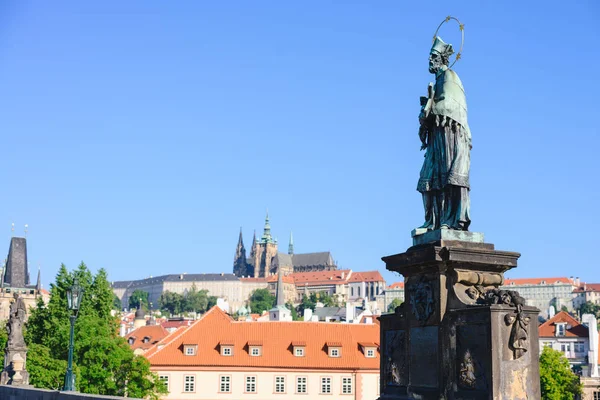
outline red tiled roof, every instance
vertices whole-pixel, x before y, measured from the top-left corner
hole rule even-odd
[[[369,347],[378,347],[380,346],[376,343],[372,342],[359,342],[359,345],[366,348]]]
[[[391,289],[403,289],[404,287],[404,282],[397,282],[392,284],[388,287]]]
[[[573,292],[582,292],[591,291],[596,292],[600,291],[600,284],[596,283],[591,283],[593,284],[584,284],[576,288]]]
[[[530,278],[508,279],[505,280],[504,285],[510,285],[512,282],[515,285],[534,285],[547,284],[547,285],[559,283],[574,284],[569,278],[565,277],[545,277],[547,278],[541,277],[543,278]]]
[[[167,321],[162,323],[161,326],[164,328],[176,328],[184,326],[189,326],[194,321],[190,320],[170,320],[172,321]]]
[[[360,369],[379,370],[379,354],[372,358],[365,357],[357,343],[364,342],[377,342],[379,338],[379,326],[374,324],[363,325],[359,324],[328,324],[317,322],[256,322],[234,321],[217,307],[214,307],[184,332],[178,335],[174,334],[170,340],[160,349],[153,349],[145,354],[153,367],[166,366],[184,366],[188,367],[201,366],[234,367],[277,368]],[[233,356],[221,356],[217,345],[223,337],[230,338],[235,342]],[[343,349],[342,357],[330,357],[326,351],[327,339],[334,339]],[[262,356],[250,356],[246,347],[248,341],[263,340]],[[295,357],[292,351],[293,344],[302,341],[306,342],[305,357]],[[184,355],[182,348],[183,343],[193,343],[198,345],[196,355]]]
[[[567,312],[561,311],[553,317],[542,324],[538,329],[539,337],[556,337],[556,323],[566,323],[572,327],[565,330],[565,337],[588,337],[589,335],[588,328],[579,322],[569,314]]]
[[[134,340],[130,347],[133,350],[140,348],[144,350],[148,350],[169,335],[169,332],[160,325],[153,325],[149,326],[143,326],[138,328],[131,332],[127,335],[125,337],[129,345],[129,339],[133,338]],[[143,339],[147,337],[150,341],[144,343]]]
[[[350,276],[349,282],[386,282],[382,276],[379,271],[362,271],[360,272],[355,272]]]
[[[345,284],[348,280],[348,276],[353,272],[350,270],[335,270],[331,271],[318,271],[299,273],[294,273],[289,275],[294,279],[296,285],[302,285],[309,284],[307,285],[322,284]]]

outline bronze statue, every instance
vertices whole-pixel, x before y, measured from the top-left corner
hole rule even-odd
[[[444,42],[439,36],[435,36],[429,57],[429,72],[435,75],[435,83],[429,84],[427,97],[421,97],[421,104],[419,137],[426,152],[417,187],[422,194],[425,213],[425,223],[420,227],[428,230],[449,229],[467,231],[470,224],[469,175],[470,163],[471,135],[467,120],[467,105],[463,86],[457,74],[449,66],[449,59],[454,53],[452,45]],[[455,61],[461,57],[459,51]],[[459,23],[462,34],[463,25]],[[444,22],[450,21],[449,16]]]

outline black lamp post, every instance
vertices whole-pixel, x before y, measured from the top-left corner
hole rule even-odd
[[[72,367],[74,343],[74,327],[80,305],[83,292],[82,288],[79,285],[78,279],[75,278],[72,286],[67,291],[67,299],[68,307],[72,312],[70,319],[70,337],[68,359],[68,365],[65,380],[64,391],[75,391],[75,376],[73,373]]]

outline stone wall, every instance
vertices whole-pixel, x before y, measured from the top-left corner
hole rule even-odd
[[[11,386],[0,386],[0,399],[5,400],[94,400],[99,399],[108,400],[110,399],[115,400],[124,399],[121,397],[107,396],[83,394],[75,392],[62,392],[50,390],[30,388],[26,388]],[[133,398],[127,398],[131,400],[137,400]]]

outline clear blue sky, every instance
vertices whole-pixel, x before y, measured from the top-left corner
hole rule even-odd
[[[578,276],[589,282],[600,282],[598,263],[599,193],[598,57],[600,7],[596,1],[437,2],[397,1],[220,2],[208,1],[15,1],[0,2],[0,116],[1,146],[0,248],[8,249],[12,221],[19,236],[29,223],[29,260],[33,274],[40,264],[46,288],[62,262],[72,269],[83,259],[93,271],[105,267],[112,281],[170,273],[230,272],[240,225],[249,248],[253,229],[261,233],[266,207],[271,215],[272,230],[285,252],[289,233],[293,229],[297,253],[330,250],[341,267],[357,270],[385,269],[380,257],[405,251],[411,244],[410,230],[422,223],[421,197],[415,188],[423,157],[417,135],[419,101],[432,77],[427,70],[427,55],[436,26],[447,14],[455,15],[465,23],[466,39],[463,58],[455,67],[466,88],[473,142],[471,174],[473,230],[482,232],[498,249],[522,252],[520,266],[507,277]],[[440,35],[457,46],[457,27],[447,26]],[[385,272],[388,283],[402,279]]]

